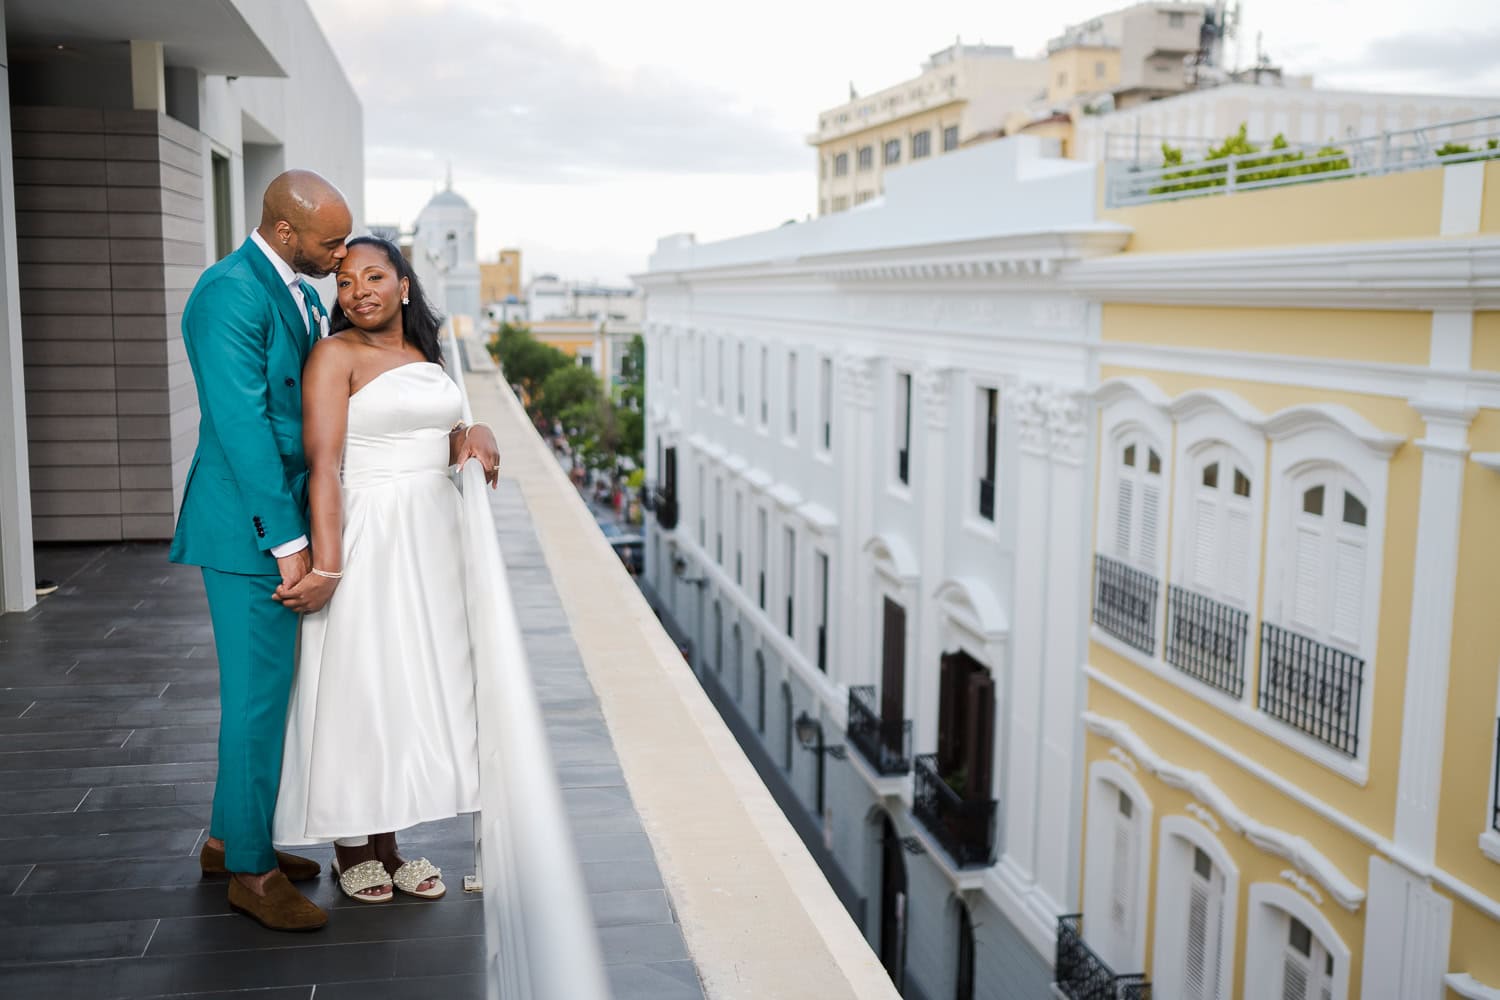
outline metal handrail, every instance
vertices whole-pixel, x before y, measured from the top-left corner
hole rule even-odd
[[[465,554],[465,597],[474,667],[480,765],[481,812],[476,816],[475,849],[481,865],[486,944],[487,997],[491,1000],[606,1000],[610,996],[597,935],[580,866],[575,851],[523,644],[483,475],[477,464],[469,461],[459,473]],[[444,340],[447,368],[463,395],[463,420],[472,423],[473,415],[457,361],[457,343],[450,325]]]
[[[1116,136],[1105,135],[1106,162],[1110,167],[1107,185],[1107,204],[1116,207],[1359,176],[1371,176],[1500,157],[1500,115],[1487,115],[1345,139],[1330,139],[1324,144],[1290,143],[1278,150],[1266,145],[1256,151],[1212,159],[1149,167],[1140,164],[1142,136],[1129,137],[1135,148],[1133,161],[1111,158],[1110,152]],[[1472,148],[1438,153],[1448,143],[1466,144]],[[1153,137],[1149,145],[1156,150],[1170,140]],[[1189,145],[1179,140],[1179,149]]]
[[[913,815],[935,837],[959,868],[986,867],[994,863],[998,802],[994,798],[974,799],[964,798],[950,786],[939,771],[936,754],[923,754],[914,759]]]
[[[1274,623],[1262,622],[1258,709],[1351,757],[1358,758],[1365,660],[1359,657]]]
[[[1165,640],[1165,659],[1174,668],[1237,699],[1243,695],[1246,675],[1245,667],[1248,623],[1247,612],[1177,584],[1170,584],[1168,590],[1168,621]]]

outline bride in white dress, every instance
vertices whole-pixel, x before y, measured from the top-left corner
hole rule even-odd
[[[396,850],[395,831],[479,809],[474,679],[465,610],[460,501],[449,467],[478,457],[492,486],[499,458],[488,428],[461,426],[461,394],[442,366],[438,322],[400,250],[383,239],[352,239],[337,273],[338,304],[329,337],[315,344],[303,373],[304,436],[308,458],[313,571],[282,600],[303,615],[273,835],[285,846],[335,841],[335,872],[346,895],[361,902],[387,902],[397,890],[431,900],[445,893],[439,870],[424,858],[408,862]]]

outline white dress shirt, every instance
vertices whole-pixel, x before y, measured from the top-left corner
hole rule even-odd
[[[270,246],[257,230],[252,231],[250,239],[266,256],[296,302],[298,314],[302,317],[305,331],[309,332],[306,301],[302,290],[299,276]],[[306,535],[302,535],[290,541],[272,547],[271,552],[274,557],[279,559],[296,553],[308,547],[309,541]]]

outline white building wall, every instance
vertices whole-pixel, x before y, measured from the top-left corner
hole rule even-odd
[[[909,858],[908,982],[914,996],[951,994],[957,950],[954,893],[968,893],[982,943],[992,938],[1002,959],[982,958],[979,996],[1030,996],[1047,982],[1056,916],[1074,908],[1080,815],[1076,805],[1081,607],[1075,596],[1087,589],[1083,390],[1088,376],[1088,312],[1050,277],[1062,260],[1118,248],[1125,234],[1093,220],[1093,168],[1040,158],[1040,144],[1025,138],[981,146],[902,171],[883,205],[702,247],[685,236],[665,240],[639,282],[647,289],[647,476],[660,485],[658,442],[677,448],[678,524],[670,532],[648,522],[647,554],[675,550],[685,565],[679,579],[663,554],[647,575],[673,620],[712,658],[711,593],[724,608],[725,647],[732,617],[743,622],[745,656],[741,711],[755,729],[754,648],[767,651],[766,716],[762,744],[777,761],[782,753],[781,670],[792,682],[797,710],[823,719],[828,743],[844,742],[849,686],[881,683],[881,607],[886,595],[904,606],[907,618],[905,715],[912,720],[914,755],[937,749],[940,656],[962,648],[990,669],[996,689],[992,796],[999,799],[996,866],[959,871],[911,813],[912,779],[868,780],[854,763],[827,762],[828,839],[836,866],[864,900],[867,934],[879,945],[878,847],[868,844],[870,811],[887,807],[921,852]],[[995,521],[979,517],[975,398],[979,385],[997,388],[1001,402]],[[826,674],[816,667],[813,552],[831,556],[829,651]],[[733,518],[735,492],[745,496],[743,583],[734,583],[734,524],[725,524],[723,566],[717,560],[714,482],[723,477],[723,519]],[[910,482],[897,481],[897,375],[912,375]],[[834,363],[832,449],[822,449],[818,368],[825,357]],[[786,637],[784,531],[796,531],[795,635]],[[805,808],[812,809],[814,756],[797,749],[788,784]],[[757,512],[768,522],[766,608],[758,608]],[[796,428],[788,427],[788,357],[796,361]],[[738,374],[743,368],[745,404],[740,413]],[[760,420],[764,376],[767,420]]]

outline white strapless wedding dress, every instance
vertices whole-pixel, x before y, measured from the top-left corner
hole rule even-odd
[[[343,466],[343,578],[326,608],[302,618],[297,669],[290,703],[280,791],[274,818],[274,840],[280,845],[302,845],[399,829],[479,809],[477,737],[474,680],[465,609],[460,496],[449,474],[449,429],[461,418],[461,393],[440,365],[423,362],[404,365],[378,375],[350,398]]]

